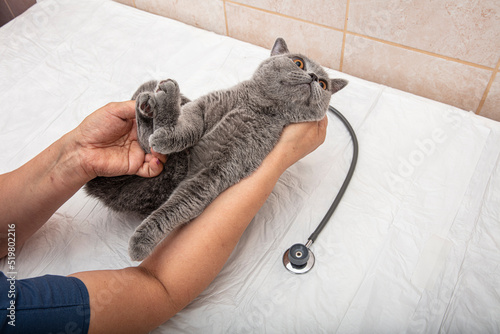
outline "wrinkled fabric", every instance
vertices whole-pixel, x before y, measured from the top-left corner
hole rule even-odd
[[[207,289],[185,309],[152,333],[402,333],[432,333],[443,332],[495,333],[500,331],[500,128],[499,123],[447,105],[329,70],[332,76],[349,79],[349,85],[331,98],[331,104],[343,113],[356,131],[359,143],[359,160],[351,184],[331,220],[311,248],[317,259],[311,273],[294,277],[281,264],[282,254],[294,243],[306,241],[329,207],[343,181],[351,160],[352,148],[349,135],[339,120],[330,114],[326,142],[314,152],[292,166],[281,178],[267,201],[248,228],[222,271]],[[226,88],[250,77],[258,64],[268,56],[268,50],[109,1],[44,0],[0,29],[0,172],[6,172],[18,167],[77,125],[94,110],[111,101],[127,100],[141,83],[151,79],[175,78],[184,94],[192,99],[215,89]],[[16,254],[18,278],[31,277],[47,274],[66,275],[77,271],[116,268],[134,265],[127,253],[128,239],[139,222],[125,215],[114,213],[80,191],[64,204],[44,226]],[[0,260],[0,270],[6,270],[6,260]]]

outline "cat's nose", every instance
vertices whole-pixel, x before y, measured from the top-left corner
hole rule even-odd
[[[312,81],[318,81],[318,79],[317,75],[313,73],[309,73],[310,77],[311,75]]]

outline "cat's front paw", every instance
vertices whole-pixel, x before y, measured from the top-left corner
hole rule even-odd
[[[152,252],[156,245],[155,241],[151,239],[150,235],[143,229],[142,230],[140,225],[139,227],[134,233],[131,238],[129,242],[129,246],[128,250],[130,258],[135,261],[141,261],[145,259]]]
[[[164,128],[160,128],[155,130],[153,134],[149,137],[149,144],[152,149],[156,152],[162,154],[169,154],[173,152],[169,138],[170,137],[168,131]]]
[[[140,112],[144,117],[151,118],[154,116],[154,109],[156,105],[156,101],[155,100],[154,95],[148,92],[144,92],[140,94],[139,94],[136,100],[136,110]]]

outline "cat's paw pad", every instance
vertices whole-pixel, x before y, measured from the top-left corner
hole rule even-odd
[[[170,79],[166,79],[159,82],[156,89],[156,92],[160,92],[162,91],[166,93],[168,95],[179,95],[180,91],[178,84],[175,80]]]
[[[146,117],[151,118],[154,116],[154,107],[156,106],[156,102],[153,95],[149,93],[140,93],[136,100],[136,108],[142,115]]]
[[[141,261],[145,259],[148,255],[152,253],[153,250],[157,243],[154,242],[145,234],[142,231],[138,230],[132,236],[129,242],[129,246],[128,250],[130,258],[135,261]]]

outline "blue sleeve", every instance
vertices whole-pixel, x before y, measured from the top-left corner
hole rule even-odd
[[[86,287],[82,281],[74,277],[47,275],[39,277],[19,280],[11,279],[0,271],[0,333],[80,333],[84,334],[88,332],[90,317],[89,295]]]

